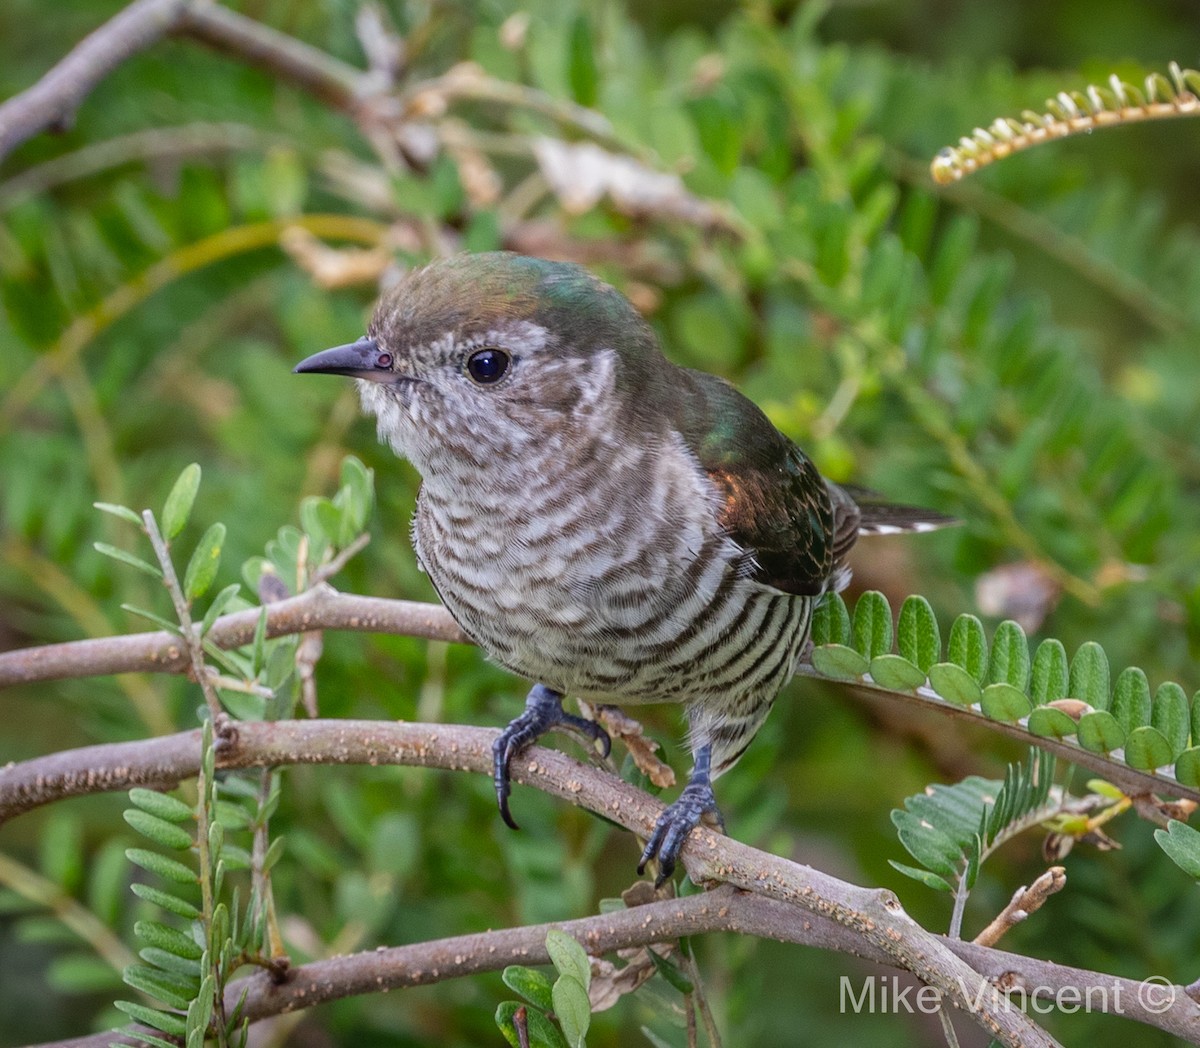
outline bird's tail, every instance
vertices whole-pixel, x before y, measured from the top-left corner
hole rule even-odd
[[[961,525],[961,520],[930,509],[892,502],[875,492],[852,485],[838,485],[852,499],[859,511],[857,536],[874,536],[925,532]]]

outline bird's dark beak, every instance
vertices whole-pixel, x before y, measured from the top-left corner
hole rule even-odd
[[[368,337],[363,337],[353,343],[321,351],[307,358],[294,367],[293,373],[316,373],[344,375],[376,382],[391,382],[395,376],[392,366],[393,359],[390,353],[382,350],[374,340]]]

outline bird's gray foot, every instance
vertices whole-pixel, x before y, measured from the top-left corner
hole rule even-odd
[[[514,829],[518,828],[509,811],[508,800],[511,790],[509,767],[512,758],[549,731],[556,728],[584,735],[590,743],[601,742],[603,756],[608,757],[611,747],[611,741],[606,731],[596,722],[568,713],[562,707],[563,695],[538,683],[532,688],[527,697],[524,712],[510,722],[493,744],[494,783],[500,814],[507,825]]]
[[[710,778],[711,748],[706,744],[696,752],[694,769],[679,798],[668,807],[659,818],[639,861],[638,873],[642,874],[650,860],[657,858],[658,870],[655,886],[659,887],[673,874],[681,848],[688,835],[701,821],[706,814],[712,816],[717,826],[724,832],[724,822],[717,805]]]

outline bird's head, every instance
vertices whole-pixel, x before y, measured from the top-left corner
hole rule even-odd
[[[497,456],[520,456],[533,444],[557,440],[603,413],[618,427],[624,410],[666,365],[650,329],[622,294],[576,265],[498,252],[455,256],[410,272],[388,291],[377,306],[366,336],[351,344],[312,355],[293,369],[299,373],[333,373],[358,378],[364,409],[378,418],[380,436],[428,477],[446,460],[494,461]]]

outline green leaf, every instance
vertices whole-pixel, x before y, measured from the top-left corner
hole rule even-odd
[[[1191,702],[1191,740],[1193,745],[1200,746],[1200,690],[1193,695]]]
[[[201,480],[201,467],[193,462],[181,472],[166,500],[162,513],[162,529],[164,537],[169,541],[177,536],[187,524]]]
[[[959,706],[970,707],[981,703],[982,691],[976,677],[966,669],[954,663],[937,663],[929,669],[929,678],[932,688],[945,700]]]
[[[1174,770],[1176,779],[1183,785],[1200,788],[1200,746],[1187,748],[1177,757]]]
[[[201,636],[207,634],[232,601],[238,596],[241,587],[239,583],[232,583],[222,589],[212,601],[203,618],[200,628]]]
[[[586,1034],[590,1024],[590,1005],[586,989],[582,983],[571,974],[563,974],[553,983],[552,994],[555,1014],[559,1021],[565,1038],[570,1048],[584,1048]]]
[[[868,672],[869,666],[867,659],[850,647],[838,644],[831,644],[814,648],[811,654],[811,664],[821,675],[838,680],[858,680]]]
[[[1074,719],[1064,712],[1056,708],[1047,706],[1036,706],[1029,715],[1028,724],[1029,730],[1039,736],[1060,739],[1066,739],[1077,732],[1077,724]]]
[[[195,817],[192,808],[181,800],[161,792],[135,786],[128,793],[130,801],[142,810],[165,820],[176,823],[183,823]]]
[[[1065,650],[1061,642],[1055,639],[1047,639],[1039,644],[1034,657],[1032,669],[1030,693],[1033,701],[1036,705],[1041,705],[1067,697],[1069,686],[1069,673],[1068,662]]]
[[[1138,727],[1149,725],[1151,714],[1151,700],[1149,684],[1145,674],[1139,667],[1127,667],[1117,678],[1112,697],[1111,712],[1127,733]]]
[[[131,508],[121,505],[104,502],[93,502],[93,508],[128,521],[139,527],[144,529],[144,523],[140,516]]]
[[[691,979],[686,975],[682,969],[669,958],[661,956],[653,948],[648,948],[648,953],[656,969],[673,988],[684,994],[692,994],[695,988]]]
[[[1091,641],[1081,644],[1071,663],[1069,678],[1069,695],[1086,702],[1096,711],[1107,711],[1110,705],[1110,674],[1107,656],[1101,646]]]
[[[126,822],[137,831],[162,847],[174,850],[185,850],[191,847],[194,842],[191,834],[178,825],[136,808],[124,810],[123,815]]]
[[[557,929],[549,929],[546,938],[546,946],[552,962],[560,974],[572,976],[579,981],[585,990],[590,986],[590,962],[582,946],[571,936]]]
[[[981,698],[981,708],[989,718],[1010,723],[1014,723],[1030,714],[1031,704],[1024,692],[1008,683],[993,683],[984,689]]]
[[[198,986],[201,973],[201,965],[199,960],[181,957],[164,950],[153,947],[145,947],[138,951],[138,955],[148,963],[164,970],[195,979]]]
[[[142,920],[135,923],[134,934],[147,946],[162,950],[173,955],[193,960],[199,960],[203,953],[202,948],[189,936],[179,930],[155,921]]]
[[[198,908],[185,900],[166,892],[143,883],[136,882],[129,886],[134,894],[170,912],[189,920],[199,919],[200,913]]]
[[[960,871],[961,846],[941,829],[911,811],[896,808],[891,814],[892,822],[896,827],[899,840],[912,857],[932,872],[954,880]]]
[[[598,72],[595,57],[595,49],[590,21],[586,15],[582,13],[577,15],[573,23],[569,42],[568,79],[574,100],[582,106],[592,107],[596,105],[598,93]]]
[[[209,527],[197,545],[185,571],[184,586],[185,598],[190,602],[203,595],[210,587],[215,579],[219,567],[221,552],[226,533],[225,525],[218,522]]]
[[[145,849],[131,848],[126,850],[125,855],[132,863],[176,883],[193,884],[198,883],[198,876],[196,872],[179,862]]]
[[[525,966],[509,965],[502,973],[502,980],[509,988],[538,1008],[548,1011],[553,1009],[551,990],[551,980],[542,972]]]
[[[811,633],[812,644],[817,647],[834,644],[846,646],[849,642],[851,628],[850,617],[844,601],[837,593],[827,592],[818,604],[814,612]]]
[[[1125,744],[1126,731],[1107,709],[1083,714],[1076,728],[1077,737],[1081,746],[1088,751],[1106,755],[1120,748]]]
[[[143,1045],[153,1048],[178,1048],[178,1042],[165,1040],[160,1037],[146,1033],[144,1027],[137,1030],[136,1035],[129,1034],[136,1037],[139,1048]],[[126,1045],[116,1042],[109,1042],[108,1048],[126,1048]]]
[[[915,665],[927,676],[930,667],[939,662],[941,655],[941,639],[936,617],[928,601],[920,595],[910,595],[903,603],[897,625],[897,646],[899,654]]]
[[[120,607],[131,614],[147,620],[165,631],[177,636],[181,636],[181,630],[178,624],[154,612],[129,603],[122,603]]]
[[[1161,684],[1154,694],[1151,711],[1151,726],[1160,731],[1171,747],[1173,759],[1178,757],[1187,746],[1190,726],[1190,711],[1186,695],[1181,686],[1174,682],[1167,681]]]
[[[1191,877],[1200,879],[1200,832],[1185,823],[1175,820],[1170,820],[1166,829],[1155,829],[1154,834],[1155,840],[1172,860]]]
[[[954,890],[952,885],[942,877],[928,871],[903,864],[889,859],[889,864],[899,872],[935,890],[950,892]]]
[[[185,1035],[186,1027],[184,1020],[176,1016],[137,1003],[125,1001],[114,1001],[115,1007],[137,1021],[169,1035],[181,1037]]]
[[[878,591],[866,591],[859,599],[855,609],[852,632],[852,647],[861,654],[870,659],[890,652],[893,638],[892,616],[890,607],[884,595]]]
[[[186,1032],[188,1048],[203,1048],[206,1032],[212,1016],[215,980],[210,973],[204,978],[197,995],[192,1001],[187,1009]]]
[[[964,614],[958,616],[952,626],[949,640],[947,661],[964,669],[979,685],[983,685],[987,679],[988,651],[986,636],[981,622],[973,615]]]
[[[253,678],[257,679],[262,672],[266,662],[266,629],[268,613],[268,608],[264,605],[260,610],[251,647],[251,668]]]
[[[988,678],[991,683],[1005,683],[1024,693],[1028,685],[1030,676],[1030,659],[1027,639],[1023,630],[1015,621],[1005,620],[997,628],[992,641]]]
[[[882,687],[899,692],[910,692],[923,685],[926,680],[926,674],[908,659],[896,654],[885,654],[871,660],[869,668],[872,679]]]
[[[264,872],[269,872],[277,863],[284,853],[286,846],[286,837],[282,836],[277,836],[272,840],[265,853],[263,859],[262,867]]]
[[[563,1036],[555,1025],[539,1010],[514,1001],[500,1003],[494,1017],[498,1028],[511,1048],[521,1048],[516,1032],[513,1020],[514,1013],[520,1008],[525,1009],[530,1048],[568,1048]]]
[[[1132,767],[1150,771],[1163,767],[1172,763],[1174,755],[1170,743],[1158,729],[1148,726],[1139,726],[1129,732],[1125,742],[1124,753],[1126,762]]]
[[[154,578],[161,580],[163,577],[162,572],[158,567],[135,555],[119,548],[103,542],[96,542],[92,545],[96,551],[102,554],[134,568]]]
[[[356,456],[348,455],[342,460],[340,477],[341,489],[339,496],[342,502],[343,523],[348,533],[340,537],[339,545],[344,547],[354,537],[363,531],[373,506],[373,473]]]
[[[333,543],[340,529],[341,515],[330,499],[320,496],[310,496],[302,501],[300,507],[300,519],[302,528],[312,541],[313,546],[319,548]]]
[[[171,1007],[186,1011],[198,988],[194,982],[183,977],[144,965],[133,964],[126,967],[123,973],[124,983]]]

